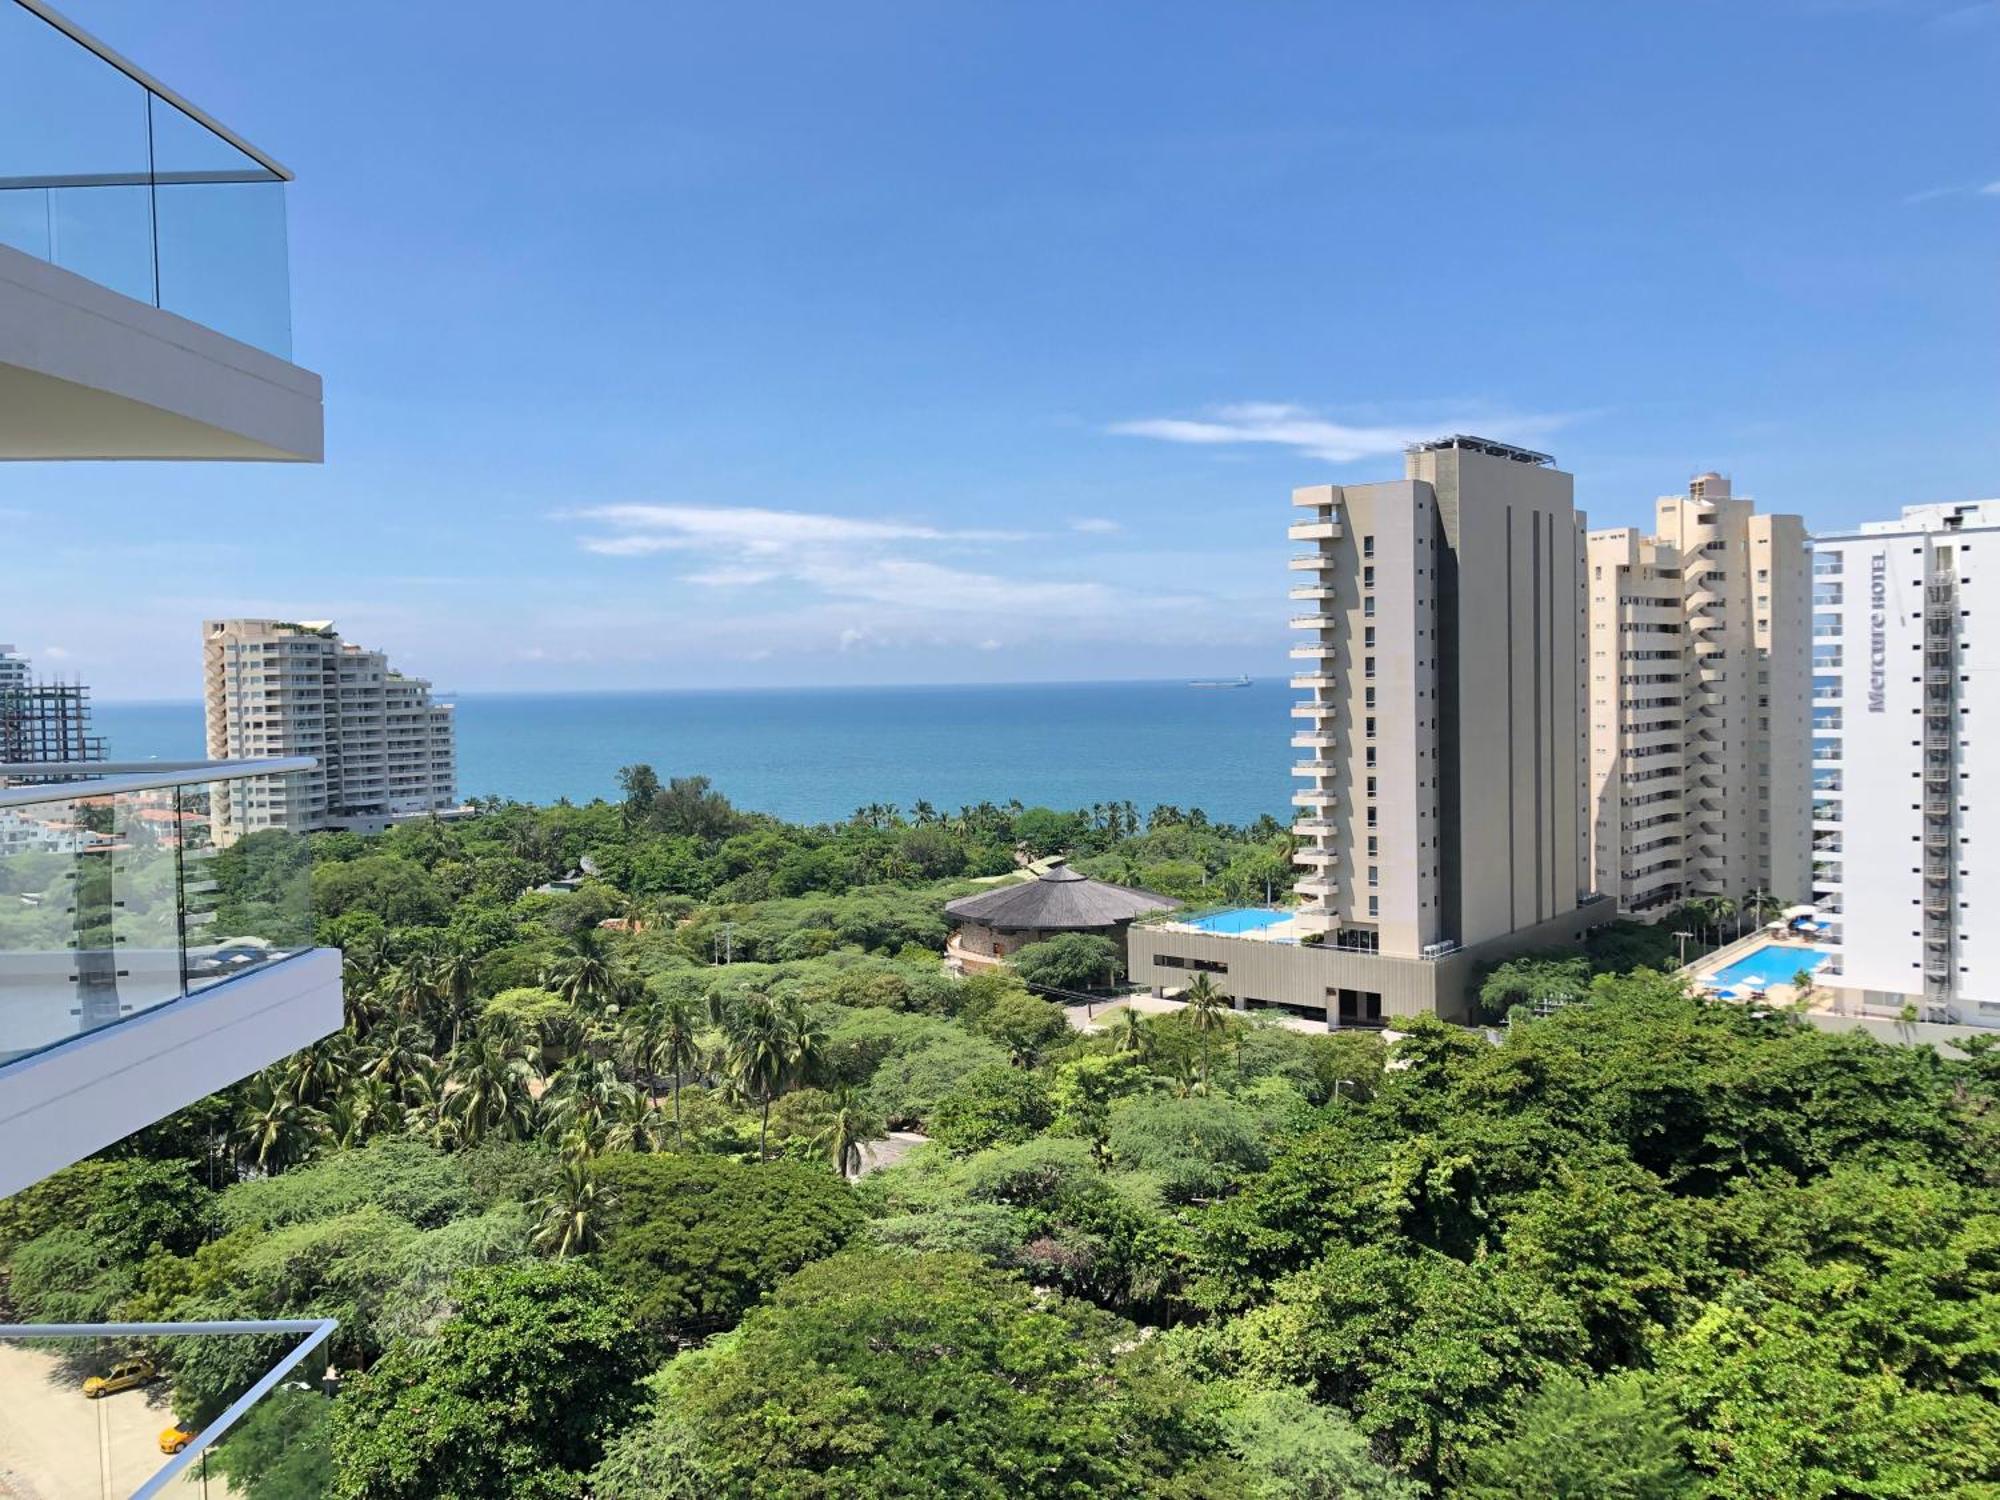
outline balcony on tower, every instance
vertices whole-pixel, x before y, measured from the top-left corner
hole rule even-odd
[[[286,169],[38,0],[0,0],[0,459],[214,459],[318,462],[323,448],[320,377],[293,364],[285,205]]]
[[[310,759],[139,766],[92,763],[89,776],[50,781],[50,764],[0,765],[0,999],[0,1197],[11,1193],[329,1035],[343,1022],[340,954],[313,944],[308,840],[272,829],[220,848],[213,814],[219,789],[250,780],[273,789],[312,770]]]

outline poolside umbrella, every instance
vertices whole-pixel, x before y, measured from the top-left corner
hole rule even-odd
[[[1774,919],[1765,924],[1767,930],[1782,931],[1786,929],[1786,923],[1781,919]]]
[[[1809,904],[1802,904],[1786,908],[1782,913],[1783,918],[1788,921],[1804,918],[1809,918],[1817,916],[1817,908]]]
[[[1721,987],[1714,990],[1713,993],[1717,998],[1734,1000],[1740,997],[1740,991],[1732,987]]]

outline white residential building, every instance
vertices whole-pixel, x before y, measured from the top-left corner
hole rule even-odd
[[[1923,1018],[2000,1026],[2000,932],[1977,918],[2000,904],[2000,797],[1983,802],[1990,777],[2000,792],[2000,634],[1981,630],[1984,609],[2000,617],[2000,500],[1906,507],[1899,518],[1813,539],[1813,887],[1834,956],[1820,974],[1846,1004],[1877,1013],[1899,1014],[1909,1005]]]
[[[329,623],[239,619],[204,624],[204,688],[209,755],[220,758],[310,755],[320,762],[315,772],[277,782],[237,783],[217,812],[218,835],[225,843],[262,829],[379,831],[397,821],[450,808],[455,804],[456,766],[453,708],[433,701],[431,683],[395,672],[385,654],[343,641]]]
[[[1785,905],[1804,900],[1808,892],[1807,697],[1809,687],[1808,580],[1804,524],[1797,515],[1757,514],[1750,498],[1732,496],[1729,480],[1711,472],[1694,478],[1686,494],[1659,498],[1653,535],[1622,527],[1589,533],[1591,818],[1593,880],[1625,913],[1659,912],[1694,895],[1720,895],[1739,900],[1759,891]]]

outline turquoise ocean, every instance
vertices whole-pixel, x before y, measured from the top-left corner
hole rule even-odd
[[[807,822],[840,819],[865,805],[890,802],[906,810],[920,798],[945,811],[986,800],[1072,808],[1108,801],[1200,807],[1215,819],[1239,823],[1289,812],[1293,692],[1272,677],[1243,688],[1199,689],[1180,681],[554,694],[462,694],[458,696],[459,793],[540,802],[615,797],[618,767],[645,760],[662,776],[705,774],[739,806]],[[193,702],[99,702],[96,721],[114,760],[199,758],[203,743],[201,707]]]

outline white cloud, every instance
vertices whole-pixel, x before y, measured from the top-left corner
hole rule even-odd
[[[1314,413],[1311,409],[1286,403],[1248,402],[1218,406],[1201,418],[1152,418],[1115,423],[1109,429],[1113,434],[1151,438],[1174,443],[1211,446],[1257,444],[1283,447],[1329,463],[1341,464],[1401,453],[1409,444],[1452,432],[1475,430],[1499,440],[1530,441],[1558,429],[1570,419],[1562,415],[1447,414],[1424,422],[1390,425],[1345,422]]]
[[[1977,190],[1980,196],[2000,196],[2000,180],[1995,180],[1984,185]]]
[[[614,536],[583,539],[585,550],[613,556],[643,555],[670,550],[729,549],[755,554],[777,554],[801,544],[853,544],[907,541],[926,542],[983,542],[1021,539],[1019,533],[978,530],[949,531],[924,524],[762,508],[652,504],[619,504],[585,508],[574,515],[612,528]]]
[[[72,654],[66,647],[52,644],[43,646],[40,654],[47,659],[56,660],[63,660],[69,658]]]
[[[2000,197],[2000,179],[1982,184],[1960,184],[1923,190],[1906,196],[1904,200],[1905,204],[1914,205],[1943,199],[1973,197]]]
[[[1070,526],[1073,531],[1089,534],[1107,534],[1119,532],[1123,529],[1121,523],[1113,519],[1101,517],[1081,517],[1071,521]]]

